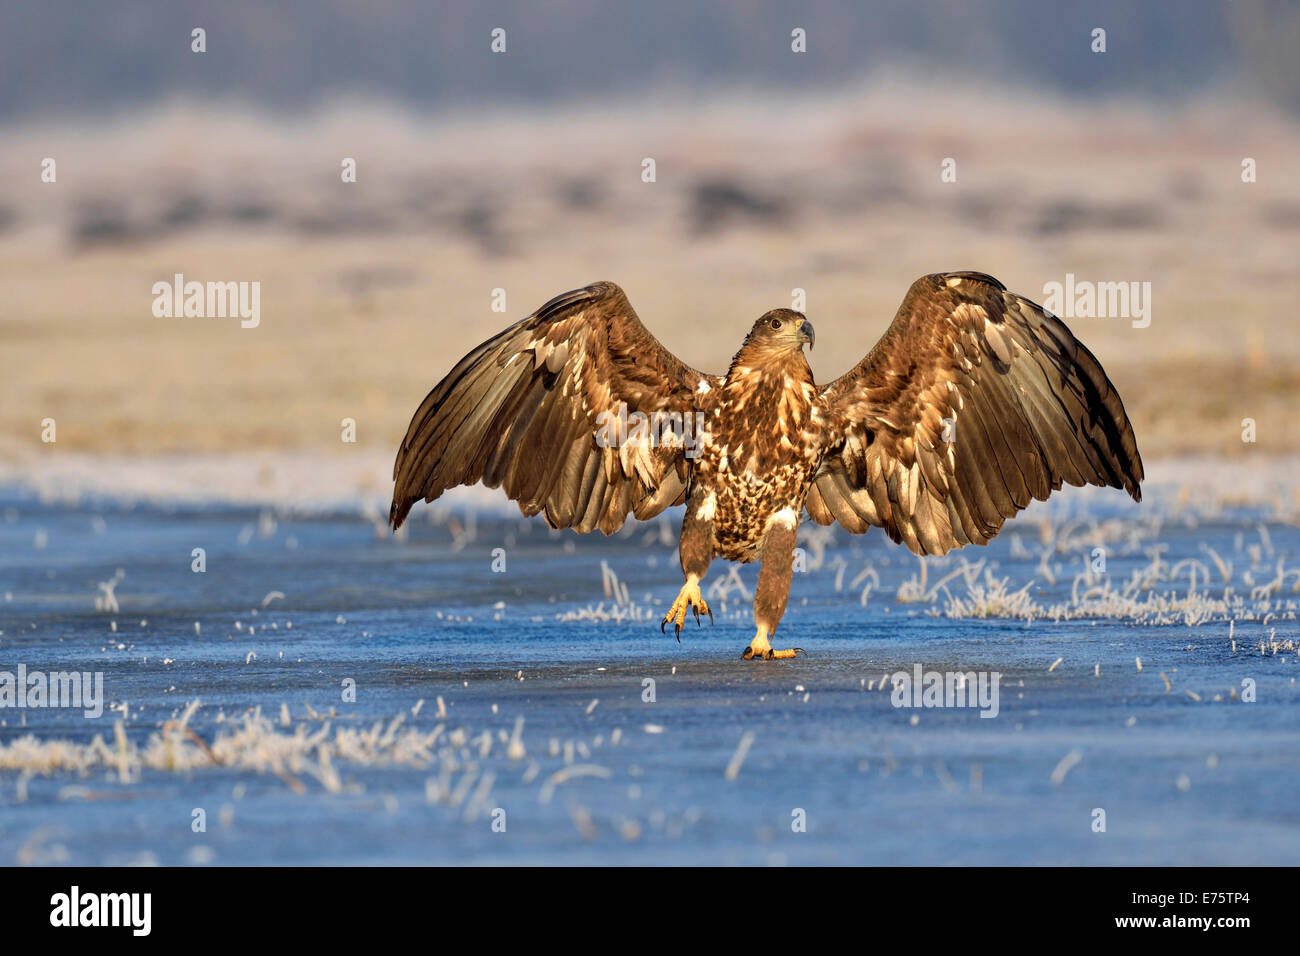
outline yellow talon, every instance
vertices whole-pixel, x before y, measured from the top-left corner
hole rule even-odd
[[[712,624],[713,617],[711,611],[701,594],[697,577],[690,577],[684,585],[661,623],[662,632],[668,623],[673,622],[678,641],[680,642],[680,632],[685,621],[687,610],[693,611],[698,626],[701,612],[708,615]]]
[[[774,650],[771,646],[767,636],[766,629],[760,628],[759,632],[744,651],[742,655],[743,659],[748,660],[755,659],[759,660],[788,659],[796,658],[800,653],[807,654],[802,648],[795,648],[779,650]]]

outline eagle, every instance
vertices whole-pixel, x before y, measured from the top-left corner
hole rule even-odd
[[[685,503],[679,545],[684,584],[660,625],[672,623],[678,640],[688,612],[713,616],[700,587],[713,559],[761,563],[753,606],[756,633],[741,655],[747,660],[790,659],[803,648],[774,649],[771,642],[787,606],[801,516],[857,534],[876,526],[920,556],[991,541],[1007,519],[1066,484],[1122,488],[1137,502],[1144,468],[1122,400],[1095,357],[1055,315],[984,273],[961,271],[927,275],[913,282],[887,331],[861,361],[830,384],[817,384],[803,350],[816,342],[807,316],[787,308],[768,311],[753,324],[724,376],[701,372],[683,363],[654,338],[617,284],[602,281],[558,296],[467,354],[417,407],[396,457],[390,523],[397,530],[417,500],[433,501],[451,487],[479,483],[504,490],[527,517],[542,513],[551,527],[613,534],[631,514],[642,521]]]

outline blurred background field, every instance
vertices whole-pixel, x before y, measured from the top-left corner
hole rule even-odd
[[[161,456],[258,461],[263,472],[292,455],[309,455],[381,484],[414,406],[468,349],[560,292],[601,278],[620,282],[650,329],[689,364],[722,372],[754,317],[804,289],[820,343],[810,360],[820,381],[845,372],[877,340],[913,278],[936,270],[981,269],[1038,302],[1045,283],[1077,279],[1152,283],[1150,328],[1115,317],[1069,320],[1121,389],[1146,459],[1284,457],[1297,453],[1296,251],[1300,237],[1300,103],[1281,38],[1300,22],[1290,7],[1256,1],[1213,14],[1166,2],[1140,16],[1115,3],[1050,20],[1011,0],[1000,4],[925,4],[910,20],[895,11],[710,10],[672,32],[648,27],[639,46],[626,19],[593,18],[587,4],[564,5],[543,24],[520,3],[472,15],[440,14],[424,48],[407,35],[423,22],[399,3],[366,26],[340,5],[301,25],[236,4],[241,18],[196,5],[147,19],[132,3],[112,22],[88,6],[81,14],[108,32],[99,42],[50,13],[17,12],[4,42],[12,75],[30,96],[0,99],[0,284],[0,466],[24,475],[76,461],[140,461]],[[261,282],[261,325],[243,330],[235,319],[153,317],[151,286],[177,273],[189,280]],[[360,31],[328,84],[322,18],[337,32]],[[65,43],[57,78],[35,59],[55,38]],[[510,29],[507,55],[488,53],[489,31],[499,21]],[[1107,54],[1088,52],[1092,23],[1109,24]],[[189,27],[207,22],[209,53],[189,52]],[[790,26],[808,27],[809,53],[790,53]],[[40,181],[42,158],[57,159],[57,183]],[[41,443],[43,418],[57,420],[57,445]],[[341,442],[341,419],[357,420],[357,444]],[[340,181],[343,158],[357,160],[357,183]],[[957,182],[940,182],[940,162],[956,159]],[[1242,419],[1257,421],[1257,444],[1242,443]],[[1257,161],[1258,182],[1242,183],[1243,158]],[[507,291],[506,313],[490,310],[496,288]],[[656,160],[656,182],[641,181],[644,158]],[[268,29],[284,45],[264,50]]]

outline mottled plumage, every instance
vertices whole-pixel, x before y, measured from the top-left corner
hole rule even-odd
[[[745,657],[790,657],[795,651],[772,651],[768,639],[783,615],[790,585],[797,524],[804,508],[814,521],[861,533],[874,524],[918,554],[942,554],[970,543],[986,544],[1013,514],[1065,484],[1121,487],[1139,501],[1142,463],[1122,403],[1097,361],[1058,319],[979,272],[923,276],[911,286],[890,328],[858,366],[825,387],[816,385],[801,346],[812,341],[812,325],[798,312],[774,309],[755,322],[725,376],[708,375],[683,364],[653,338],[616,285],[602,282],[558,297],[467,355],[418,407],[396,459],[391,524],[398,528],[417,499],[434,500],[450,487],[479,482],[504,489],[526,515],[543,513],[551,526],[613,533],[631,514],[643,520],[685,501],[680,555],[686,583],[666,618],[679,632],[687,610],[709,612],[698,585],[713,558],[763,562],[754,607],[758,631]],[[664,441],[637,441],[646,433],[625,429],[612,443],[602,425],[620,414],[689,423],[685,432],[664,430]]]
[[[623,525],[629,512],[644,520],[685,499],[689,470],[682,450],[599,448],[595,440],[598,414],[622,403],[637,411],[692,411],[700,382],[722,383],[684,365],[660,345],[638,320],[621,289],[612,283],[599,283],[558,296],[533,314],[471,351],[427,396],[414,415],[395,462],[391,525],[399,527],[417,499],[432,501],[450,487],[481,482],[490,487],[502,487],[527,516],[543,512],[551,527],[612,533]]]

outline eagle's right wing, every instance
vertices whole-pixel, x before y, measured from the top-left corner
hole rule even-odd
[[[536,312],[473,350],[428,394],[415,413],[396,457],[390,523],[399,528],[416,500],[434,500],[449,488],[481,481],[489,487],[502,487],[526,516],[543,512],[552,527],[571,527],[584,533],[598,527],[608,535],[622,526],[629,512],[642,520],[685,500],[688,470],[682,446],[603,447],[596,441],[602,412],[617,416],[619,403],[626,403],[627,412],[693,414],[695,393],[702,382],[719,382],[681,363],[648,332],[617,285],[605,281],[557,296]]]
[[[818,403],[827,428],[827,453],[805,502],[810,516],[821,525],[836,522],[859,534],[874,524],[918,554],[942,554],[967,544],[984,544],[997,534],[1006,519],[1065,484],[1121,487],[1139,501],[1143,469],[1132,428],[1119,396],[1098,362],[1061,321],[983,273],[961,272],[926,276],[913,283],[888,330],[862,362],[823,390]]]

